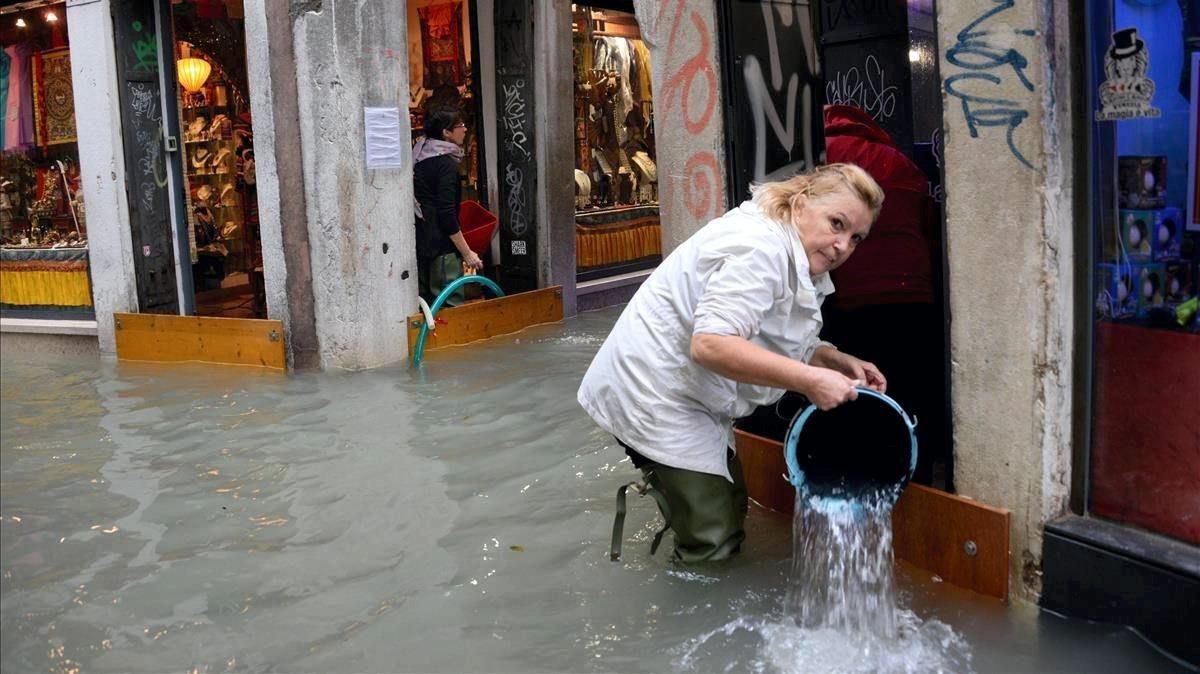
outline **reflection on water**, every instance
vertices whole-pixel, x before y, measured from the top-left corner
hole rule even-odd
[[[611,438],[599,431],[573,402],[578,380],[618,313],[605,311],[484,344],[429,354],[423,374],[400,368],[361,373],[283,376],[238,368],[101,364],[3,355],[0,370],[0,666],[5,672],[305,671],[309,672],[756,671],[794,671],[799,654],[856,648],[838,635],[798,635],[781,626],[791,553],[789,518],[752,510],[745,553],[729,567],[713,570],[678,569],[647,553],[658,515],[650,501],[632,500],[626,529],[632,534],[621,564],[607,561],[615,489],[637,475]],[[1029,608],[1006,609],[908,572],[900,577],[899,629],[942,621],[969,641],[975,669],[1131,671],[1166,667],[1165,661],[1127,632],[1044,617]],[[914,641],[944,638],[933,631]]]

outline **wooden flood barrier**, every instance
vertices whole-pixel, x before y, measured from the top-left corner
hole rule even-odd
[[[270,320],[146,314],[114,313],[114,328],[118,360],[165,362],[197,362],[255,366],[282,370],[286,369],[286,354],[281,320]]]
[[[466,344],[516,332],[531,326],[561,321],[563,317],[563,302],[561,285],[492,299],[470,302],[460,306],[441,309],[435,317],[436,327],[426,338],[425,351]],[[411,361],[421,327],[425,322],[425,317],[421,312],[408,317],[407,323],[409,355]]]
[[[935,573],[948,583],[1003,600],[1008,597],[1010,512],[922,485],[910,484],[901,495],[893,510],[893,545],[896,557],[922,569]],[[735,429],[735,441],[749,495],[754,501],[771,510],[790,515],[794,512],[794,490],[787,477],[787,469],[782,443]]]

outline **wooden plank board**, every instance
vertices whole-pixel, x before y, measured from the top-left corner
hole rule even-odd
[[[1008,597],[1010,512],[921,485],[909,484],[893,509],[893,545],[896,556],[918,567],[935,573],[945,581],[1002,600]],[[973,543],[974,555],[967,551],[968,543]]]
[[[735,442],[738,455],[741,462],[748,493],[753,500],[771,510],[789,515],[793,513],[795,489],[787,479],[788,472],[781,443],[759,436],[735,429]]]
[[[548,288],[465,304],[457,307],[443,308],[435,318],[438,324],[435,330],[427,336],[425,351],[465,344],[515,332],[534,325],[562,321],[563,315],[562,286],[554,286]],[[425,321],[423,313],[416,313],[407,319],[409,354],[411,360],[415,348],[421,326]]]
[[[277,320],[243,319],[170,315],[114,313],[114,326],[118,359],[166,362],[196,361],[201,362],[257,366],[278,369],[286,369],[286,358],[282,323]]]
[[[1007,599],[1009,579],[1008,554],[1010,518],[1009,511],[920,485],[909,484],[893,510],[893,545],[896,557],[938,575],[945,581],[987,596]],[[786,478],[787,470],[782,443],[734,429],[735,443],[742,464],[749,497],[770,510],[790,515],[794,512],[794,490]],[[974,544],[974,556],[967,552],[967,541]]]

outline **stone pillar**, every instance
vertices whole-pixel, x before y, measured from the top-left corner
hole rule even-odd
[[[538,221],[542,230],[538,237],[538,287],[563,285],[563,307],[565,317],[576,314],[576,260],[574,210],[574,108],[573,69],[563,65],[573,63],[570,0],[537,0],[534,13],[534,92],[538,103],[535,107],[536,138],[542,139],[537,145]]]
[[[296,65],[292,32],[292,15],[287,4],[257,0],[245,4],[245,21],[248,75],[255,134],[257,194],[268,318],[282,320],[285,332],[290,367],[309,370],[320,365],[315,321],[311,260],[306,214],[306,205],[297,95]]]
[[[643,39],[651,53],[651,60],[663,252],[667,254],[710,220],[726,212],[724,139],[718,48],[716,3],[706,0],[634,0],[635,11]]]
[[[417,310],[417,299],[411,154],[409,139],[406,13],[389,0],[369,0],[353,3],[324,0],[292,0],[289,6],[295,56],[303,188],[311,262],[314,313],[321,368],[368,368],[404,360],[407,354],[405,317]],[[368,170],[365,163],[364,107],[399,107],[403,168]],[[295,141],[278,136],[278,143]]]
[[[85,205],[93,297],[101,355],[115,358],[114,312],[137,312],[138,305],[125,179],[125,168],[112,13],[109,0],[71,0],[67,5],[68,32],[73,56],[71,62],[76,120],[82,191]]]
[[[962,495],[1012,510],[1011,554],[1014,594],[1030,598],[1039,592],[1042,527],[1045,521],[1066,511],[1070,477],[1072,325],[1073,306],[1072,159],[1070,119],[1065,107],[1070,99],[1068,32],[1064,4],[1043,0],[1006,6],[989,0],[938,3],[938,34],[944,95],[946,224],[949,269],[948,288],[951,316],[951,365],[956,487]]]

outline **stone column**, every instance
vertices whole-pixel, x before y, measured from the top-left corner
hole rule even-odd
[[[353,3],[324,0],[292,0],[289,6],[295,58],[303,188],[311,262],[313,302],[321,368],[366,369],[403,360],[407,355],[405,317],[417,310],[416,263],[414,246],[411,150],[409,140],[406,13],[391,0],[369,0]],[[367,170],[365,160],[364,107],[398,107],[401,112],[402,168]],[[276,135],[277,144],[297,141]]]
[[[71,62],[82,191],[85,206],[93,298],[101,355],[115,358],[114,312],[137,312],[138,305],[125,179],[125,168],[112,12],[109,0],[71,0],[67,5],[68,34],[73,56]]]
[[[541,228],[538,238],[538,287],[562,285],[564,316],[576,314],[575,276],[576,261],[574,210],[574,100],[572,60],[571,3],[567,0],[537,0],[534,13],[534,90],[538,103],[535,107],[537,146],[538,222]]]
[[[651,60],[663,252],[667,254],[710,220],[726,212],[724,143],[716,3],[705,0],[633,0],[643,40],[651,51]]]
[[[1045,521],[1066,511],[1070,479],[1072,319],[1073,312],[1072,155],[1070,120],[1066,106],[1070,98],[1068,34],[1064,4],[1045,0],[1007,5],[989,0],[938,3],[938,34],[944,95],[946,224],[949,267],[948,288],[951,316],[951,365],[956,487],[962,495],[1012,510],[1011,553],[1014,595],[1033,598],[1039,590],[1042,527]]]

